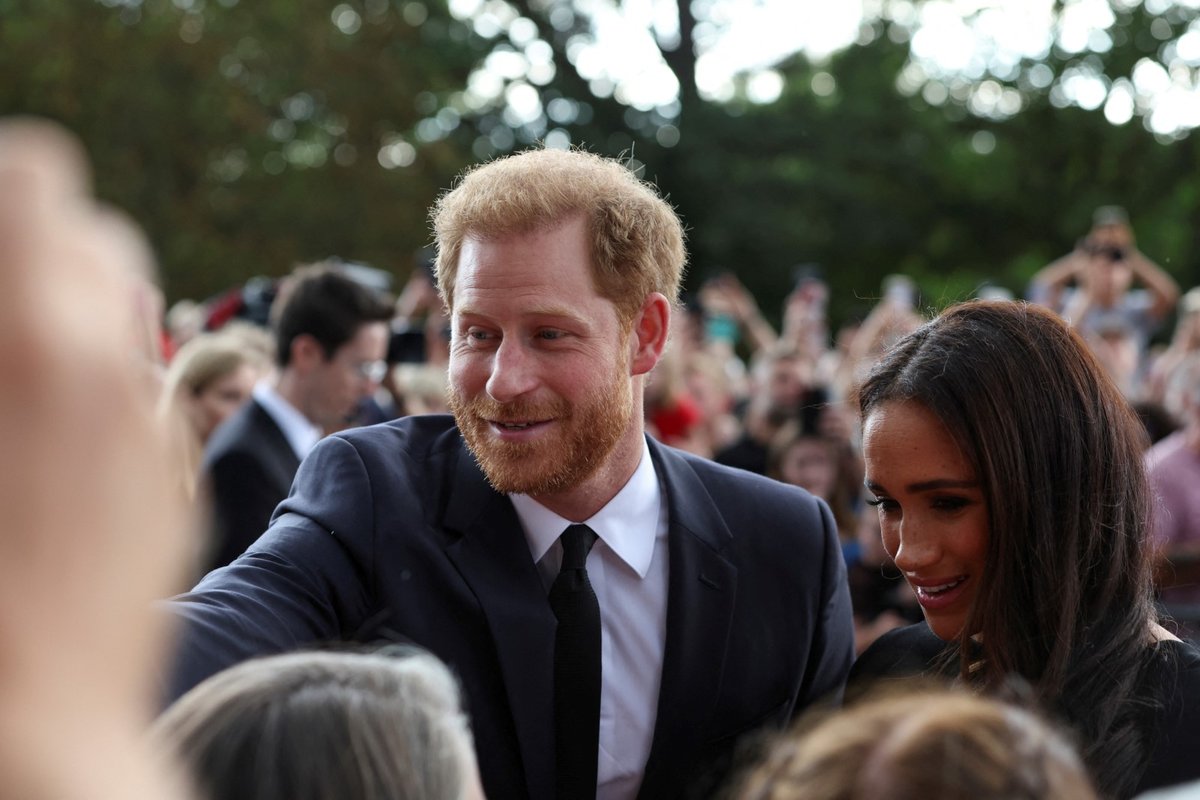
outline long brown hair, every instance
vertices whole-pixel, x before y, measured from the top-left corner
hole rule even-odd
[[[1049,310],[1019,302],[973,302],[951,308],[898,343],[871,372],[858,394],[863,419],[880,403],[915,400],[940,417],[976,470],[987,500],[990,532],[986,571],[961,638],[976,635],[983,645],[984,665],[969,676],[970,646],[959,646],[961,677],[993,688],[1015,673],[1027,679],[1039,699],[1073,725],[1079,734],[1085,757],[1103,791],[1129,794],[1144,765],[1148,732],[1139,730],[1135,719],[1150,699],[1138,696],[1139,676],[1151,657],[1150,626],[1155,620],[1147,539],[1150,497],[1142,463],[1146,436],[1135,414],[1082,339]]]

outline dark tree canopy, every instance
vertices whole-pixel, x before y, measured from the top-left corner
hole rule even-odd
[[[834,317],[856,313],[878,296],[881,278],[896,271],[915,276],[933,306],[969,296],[986,280],[1020,293],[1036,268],[1070,248],[1099,204],[1127,206],[1143,249],[1188,287],[1197,283],[1199,197],[1190,174],[1198,145],[1186,128],[1148,130],[1156,103],[1134,91],[1147,70],[1163,64],[1180,76],[1200,44],[1184,39],[1198,11],[1164,2],[1112,0],[1112,24],[1075,51],[1056,43],[1037,58],[983,62],[962,74],[943,74],[914,56],[915,5],[884,1],[855,44],[818,64],[799,54],[776,66],[784,90],[774,103],[754,103],[745,91],[718,103],[697,89],[694,32],[718,3],[681,3],[675,40],[654,39],[680,88],[675,102],[639,109],[577,68],[577,46],[595,36],[594,20],[572,0],[496,0],[483,6],[490,20],[456,18],[445,0],[357,0],[295,3],[278,0],[0,0],[0,113],[35,113],[62,121],[82,136],[94,159],[98,192],[145,225],[158,252],[168,299],[203,298],[256,274],[280,275],[299,261],[334,255],[405,275],[428,240],[427,207],[463,166],[541,141],[623,156],[668,195],[689,225],[692,285],[714,269],[735,269],[774,318],[798,263],[820,263],[832,285]],[[1082,79],[1117,101],[1128,94],[1131,112],[1111,123],[1105,103],[1079,102],[1071,93]]]

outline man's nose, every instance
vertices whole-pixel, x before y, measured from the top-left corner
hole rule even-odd
[[[521,342],[511,338],[504,338],[496,350],[492,360],[491,370],[486,386],[487,394],[498,402],[508,402],[529,392],[537,385],[537,366],[536,359]]]

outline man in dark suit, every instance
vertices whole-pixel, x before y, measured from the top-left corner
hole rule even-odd
[[[372,290],[328,266],[316,265],[301,268],[286,282],[276,302],[273,324],[276,336],[276,375],[255,387],[252,399],[214,431],[205,451],[201,469],[212,503],[213,539],[208,567],[212,569],[230,563],[263,532],[276,506],[287,495],[301,459],[325,433],[343,428],[363,398],[369,396],[380,386],[391,307]]]
[[[850,607],[836,529],[826,506],[802,490],[681,453],[644,436],[642,386],[664,350],[685,257],[680,222],[667,204],[623,165],[580,152],[538,150],[493,162],[468,174],[436,207],[437,277],[453,323],[449,375],[453,416],[417,417],[328,437],[307,457],[267,533],[230,567],[213,573],[173,604],[188,620],[171,691],[178,693],[227,665],[251,656],[334,640],[415,642],[448,662],[464,682],[484,787],[490,798],[670,798],[715,785],[744,734],[784,725],[808,704],[838,697],[853,654]]]

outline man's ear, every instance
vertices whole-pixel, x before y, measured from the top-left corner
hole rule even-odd
[[[631,374],[636,376],[649,373],[658,362],[666,348],[669,336],[671,305],[665,296],[656,292],[648,295],[633,323],[630,339],[631,359]]]
[[[291,351],[290,364],[299,371],[304,372],[310,371],[322,362],[326,360],[323,348],[315,338],[309,334],[299,334],[292,339],[290,347]]]

